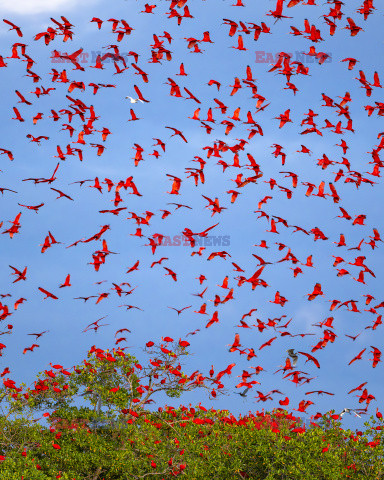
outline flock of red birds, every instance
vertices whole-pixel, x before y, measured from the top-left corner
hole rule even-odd
[[[369,171],[359,171],[347,157],[350,138],[355,132],[350,106],[353,98],[348,90],[336,99],[320,92],[301,120],[293,154],[279,142],[272,144],[272,158],[280,165],[274,179],[265,175],[257,144],[263,136],[266,125],[275,125],[277,134],[297,121],[298,112],[285,108],[271,120],[270,111],[280,109],[280,95],[300,96],[296,83],[306,79],[309,83],[314,69],[330,69],[329,53],[321,51],[321,42],[343,29],[346,43],[365,32],[364,25],[376,11],[373,0],[364,0],[352,17],[345,18],[343,1],[328,0],[320,24],[298,23],[293,15],[319,5],[315,0],[278,0],[274,9],[268,11],[258,24],[238,19],[248,0],[234,0],[234,19],[220,19],[221,27],[231,39],[240,60],[244,54],[244,69],[227,79],[205,78],[210,72],[198,72],[207,90],[214,93],[213,100],[204,101],[188,81],[188,56],[176,66],[172,51],[175,39],[167,30],[188,31],[192,24],[199,33],[192,6],[198,8],[196,2],[169,0],[158,5],[145,4],[140,11],[144,17],[165,9],[169,29],[153,35],[153,43],[142,47],[151,53],[148,61],[140,50],[123,54],[137,30],[124,19],[89,18],[96,32],[105,29],[115,35],[115,44],[104,46],[106,52],[97,56],[93,65],[82,62],[86,46],[69,53],[76,28],[67,17],[51,18],[50,26],[33,37],[32,42],[40,47],[45,56],[52,46],[51,71],[39,71],[39,58],[30,56],[22,27],[5,18],[2,25],[9,28],[8,37],[14,42],[9,53],[2,46],[0,72],[16,62],[24,67],[24,73],[30,80],[32,91],[13,90],[14,105],[8,121],[29,126],[36,132],[42,119],[50,118],[52,127],[64,132],[61,145],[51,145],[49,135],[28,133],[31,151],[38,152],[37,146],[51,147],[50,160],[53,166],[44,177],[22,178],[22,182],[32,182],[46,197],[42,203],[25,204],[16,186],[0,186],[2,197],[20,196],[15,211],[1,211],[0,225],[4,249],[12,248],[11,240],[23,236],[23,219],[30,215],[38,225],[40,213],[48,202],[76,202],[76,187],[59,186],[61,172],[71,161],[86,166],[87,178],[73,181],[83,190],[90,188],[108,198],[100,214],[129,223],[133,227],[129,239],[142,241],[154,257],[147,266],[140,258],[126,269],[127,281],[120,283],[112,279],[102,293],[86,296],[77,290],[73,299],[99,304],[110,296],[135,298],[136,289],[152,288],[148,285],[132,286],[130,279],[136,270],[164,269],[163,282],[183,282],[183,272],[172,267],[172,250],[161,256],[168,233],[150,232],[152,217],[161,218],[165,225],[170,216],[178,216],[181,225],[193,206],[183,203],[183,186],[192,183],[196,188],[195,197],[203,198],[212,218],[219,219],[206,227],[180,229],[188,254],[201,263],[201,272],[196,280],[202,291],[194,294],[201,302],[178,308],[166,305],[180,316],[190,315],[190,324],[195,325],[187,335],[197,339],[206,327],[215,339],[221,322],[220,308],[228,302],[236,303],[236,291],[248,286],[256,293],[266,288],[270,292],[269,303],[286,309],[289,298],[262,278],[274,263],[291,269],[292,282],[311,268],[316,268],[315,253],[300,259],[294,253],[294,242],[299,235],[312,240],[313,248],[326,242],[337,247],[341,253],[334,257],[332,275],[349,276],[362,286],[376,275],[366,256],[382,244],[379,225],[370,225],[369,216],[359,211],[348,212],[341,193],[349,187],[357,197],[364,186],[375,187],[379,182],[383,165],[379,154],[384,147],[384,132],[376,132],[376,145],[371,145]],[[264,394],[260,389],[268,367],[262,360],[265,350],[282,337],[301,340],[308,335],[322,334],[309,351],[283,350],[282,378],[305,389],[296,411],[305,412],[314,402],[315,394],[335,395],[327,390],[305,387],[316,378],[302,370],[303,365],[320,369],[317,353],[346,337],[354,342],[364,330],[366,344],[348,363],[371,361],[373,369],[379,366],[382,353],[377,343],[382,321],[384,302],[368,292],[359,299],[338,299],[330,291],[325,301],[324,285],[318,282],[307,287],[305,303],[323,300],[328,303],[329,313],[308,333],[296,333],[294,318],[255,318],[260,304],[246,312],[236,309],[237,317],[232,317],[233,325],[238,331],[228,345],[230,354],[237,359],[216,375],[213,366],[207,375],[220,387],[222,376],[231,374],[235,366],[246,360],[237,388],[240,395],[256,398],[256,402],[266,402],[281,394],[278,404],[283,407],[291,406],[289,397],[277,389]],[[103,157],[114,133],[106,126],[108,119],[99,115],[91,100],[115,88],[135,96],[123,99],[128,122],[141,122],[146,130],[146,107],[152,100],[150,86],[156,83],[156,77],[146,72],[146,62],[173,69],[173,74],[161,88],[171,97],[170,108],[182,99],[189,110],[184,119],[206,139],[204,146],[191,147],[190,135],[176,124],[163,126],[163,137],[153,139],[151,152],[139,143],[133,143],[134,155],[128,178],[89,178],[92,167],[86,158]],[[230,214],[240,195],[248,198],[257,209],[252,217],[257,226],[267,224],[258,243],[251,246],[250,258],[259,262],[248,269],[234,256],[230,245],[221,250],[207,252],[208,248],[197,241],[219,231],[220,218]],[[336,205],[337,218],[364,232],[362,240],[355,247],[343,232],[336,238],[329,238],[323,227],[291,225],[289,220],[266,211],[268,203],[276,198],[289,203],[293,196],[321,198]],[[167,156],[168,144],[177,144],[179,149],[195,148],[194,167],[185,167],[185,177],[163,171],[171,185],[167,193],[169,202],[141,212],[129,211],[130,195],[145,199],[136,173]],[[283,84],[275,99],[261,95],[263,85],[257,82],[253,55],[260,40],[282,25],[287,25],[287,33],[304,39],[305,55],[312,57],[312,63],[297,61],[288,53],[281,50],[273,64],[262,64],[268,75],[283,78]],[[54,222],[35,254],[43,255],[52,246],[60,257],[60,249],[73,249],[80,244],[94,245],[94,251],[87,267],[101,273],[110,256],[120,252],[110,251],[111,225],[106,222],[93,232],[67,243],[55,239]],[[13,284],[28,283],[29,265],[12,264],[3,275],[0,303],[0,319],[4,328],[1,335],[11,334],[17,314],[30,298],[15,298],[12,292]],[[358,58],[337,58],[350,73],[351,86],[360,85],[367,118],[384,115],[384,102],[369,100],[382,88],[379,72],[355,74]],[[325,150],[328,134],[329,142],[339,138],[340,157],[324,154],[315,160],[319,173],[330,178],[316,183],[306,181],[297,165],[290,167],[292,155],[314,163],[310,142],[320,142]],[[215,176],[231,174],[232,187],[222,194],[202,195],[199,189],[206,181],[206,166],[217,165]],[[205,48],[219,48],[211,31],[185,37],[187,53],[205,55]],[[50,282],[39,286],[33,295],[49,302],[60,301],[60,290],[72,287],[69,273],[56,284]],[[335,328],[335,317],[340,310],[364,314],[360,334]],[[209,297],[204,260],[228,265],[226,275]],[[348,393],[358,392],[358,404],[350,397],[356,414],[367,413],[370,402],[377,399],[365,382],[358,382]],[[20,161],[13,152],[12,139],[1,138],[1,172],[12,169]],[[245,336],[252,329],[256,334],[273,329],[272,337],[258,347],[251,347]],[[56,98],[50,111],[40,111],[39,100],[61,92],[61,105]],[[30,333],[37,342],[26,346],[21,353],[31,355],[49,329]],[[114,84],[99,83],[97,79],[100,70],[112,69]],[[115,344],[120,348],[127,339],[122,333],[132,333],[128,328],[116,329]],[[1,375],[5,387],[13,389],[9,366],[4,365]],[[294,233],[291,245],[278,242],[280,233]],[[86,326],[83,332],[100,330],[103,317]],[[95,81],[88,83],[82,81],[84,70],[91,71]],[[237,98],[243,103],[232,112],[226,104]],[[144,305],[124,304],[127,310],[146,310]],[[7,345],[4,340],[0,345],[0,355],[5,359]],[[268,256],[269,248],[282,256],[277,261]],[[259,198],[262,184],[267,184],[269,194]],[[325,110],[328,118],[322,124],[316,117]],[[268,148],[267,164],[271,163],[271,152]],[[140,256],[141,249],[130,250]]]

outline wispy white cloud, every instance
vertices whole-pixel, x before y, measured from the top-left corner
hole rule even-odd
[[[305,326],[306,332],[314,332],[314,329],[312,327],[313,324],[318,323],[326,319],[328,313],[323,305],[312,305],[310,306],[302,306],[297,309],[294,313],[295,324],[298,325],[299,323]]]
[[[54,12],[60,10],[60,13],[64,13],[78,5],[78,0],[0,0],[0,13],[13,13],[23,15],[39,14],[45,12]],[[85,3],[93,4],[95,0],[83,0],[82,4],[83,8]]]

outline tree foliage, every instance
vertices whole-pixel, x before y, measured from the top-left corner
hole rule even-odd
[[[383,422],[380,413],[366,422],[364,431],[354,432],[342,429],[339,417],[332,412],[313,420],[309,428],[303,425],[301,419],[282,409],[278,409],[268,413],[258,411],[237,418],[227,411],[206,410],[202,405],[177,408],[166,406],[150,410],[148,404],[157,392],[162,391],[177,395],[194,388],[212,388],[212,380],[197,372],[189,376],[181,370],[180,357],[187,354],[186,344],[179,341],[166,347],[149,345],[147,351],[151,357],[147,366],[142,366],[134,356],[124,353],[121,349],[110,352],[92,347],[82,365],[75,366],[72,373],[57,365],[53,365],[51,370],[40,372],[34,386],[23,391],[24,383],[19,387],[7,385],[1,392],[2,398],[7,404],[0,417],[0,480],[35,480],[56,478],[66,480],[106,480],[152,478],[170,479],[178,476],[190,479],[210,478],[219,480],[241,478],[270,480],[325,479],[353,478],[360,479],[384,479]],[[49,421],[47,426],[39,425],[32,415],[43,410],[51,410],[41,414]],[[82,395],[87,405],[75,405],[75,398]]]

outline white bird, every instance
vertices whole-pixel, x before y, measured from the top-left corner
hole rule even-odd
[[[246,397],[248,392],[250,389],[250,387],[248,387],[242,392],[234,392],[234,393],[238,394],[243,397]]]
[[[142,103],[144,103],[141,99],[137,98],[133,98],[129,96],[124,97],[127,99],[130,99],[130,103],[134,104],[139,102],[140,101]]]
[[[340,417],[341,417],[346,413],[351,414],[351,412],[354,412],[357,417],[361,418],[361,417],[354,409],[344,408],[342,412],[340,413]]]
[[[298,357],[297,353],[294,352],[294,349],[288,349],[287,351],[288,355],[292,360],[292,366],[295,367],[297,363],[298,359]]]

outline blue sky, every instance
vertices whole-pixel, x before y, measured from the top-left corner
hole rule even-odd
[[[235,414],[279,406],[280,395],[273,395],[273,401],[255,403],[256,387],[243,399],[233,393],[243,369],[259,365],[265,369],[258,377],[257,389],[264,393],[277,388],[291,399],[289,408],[297,408],[300,401],[308,398],[315,402],[306,413],[362,407],[357,398],[346,393],[366,380],[368,392],[377,398],[369,406],[369,414],[382,406],[382,362],[372,369],[372,346],[382,350],[381,324],[376,330],[368,329],[380,314],[363,311],[382,302],[383,258],[381,243],[374,249],[363,243],[360,251],[348,250],[373,235],[373,227],[381,231],[382,178],[372,176],[371,151],[378,145],[382,124],[376,110],[369,118],[363,106],[382,101],[382,89],[374,87],[370,98],[356,78],[361,69],[372,84],[375,70],[383,77],[381,24],[382,12],[379,7],[365,20],[356,11],[360,3],[351,1],[341,9],[344,14],[333,37],[321,16],[328,13],[331,5],[297,6],[283,11],[294,18],[277,21],[265,14],[276,6],[272,1],[244,2],[245,7],[233,7],[230,1],[187,1],[193,19],[184,17],[179,27],[175,18],[166,18],[170,2],[159,2],[153,14],[140,13],[145,3],[83,1],[80,8],[75,2],[28,2],[1,2],[0,11],[4,17],[22,28],[22,39],[4,23],[0,29],[1,51],[7,66],[1,69],[2,108],[0,113],[2,132],[0,148],[12,150],[14,161],[0,155],[0,185],[18,192],[5,192],[1,198],[0,221],[4,232],[18,213],[22,211],[20,233],[14,236],[0,235],[1,293],[13,295],[2,299],[13,314],[4,322],[13,324],[12,335],[1,336],[4,348],[0,368],[10,367],[9,378],[29,384],[51,361],[70,368],[83,360],[90,346],[113,348],[115,330],[126,327],[133,331],[127,338],[128,351],[143,359],[141,349],[148,340],[159,341],[165,335],[178,339],[199,328],[198,334],[189,337],[191,355],[184,369],[208,371],[212,364],[217,372],[236,362],[231,377],[223,377],[229,394],[212,401],[198,392],[184,395],[182,402],[230,409]],[[84,137],[83,162],[69,155],[64,162],[55,158],[57,144],[65,151],[67,143],[76,140],[83,123],[75,116],[71,124],[76,130],[72,139],[61,128],[69,120],[65,114],[55,123],[49,111],[69,108],[67,95],[94,107],[97,116],[96,131],[106,127],[112,132],[100,157],[89,143],[103,143],[99,132]],[[128,211],[141,215],[147,210],[154,213],[149,226],[141,226],[146,237],[159,233],[173,238],[187,228],[198,233],[219,222],[210,233],[218,237],[230,236],[230,246],[206,246],[202,256],[192,255],[190,246],[160,246],[152,256],[147,239],[135,237],[136,225]],[[325,332],[314,325],[333,315],[336,340],[314,354],[322,366],[318,369],[301,355],[297,367],[315,379],[298,387],[274,372],[285,363],[287,348],[309,353]],[[292,53],[294,61],[312,45],[331,56],[326,63],[303,61],[310,75],[293,75],[291,81],[298,89],[296,96],[287,89],[285,76],[269,71],[272,65],[255,61],[283,52]],[[113,192],[102,191],[70,183],[86,179],[111,179],[115,184],[131,175],[142,197],[121,190],[123,212],[116,216],[98,211],[113,208]],[[129,69],[117,76],[112,62],[105,62],[105,70],[92,69],[97,53],[116,43],[121,52],[138,52],[138,66],[149,75],[146,84],[131,65],[133,57],[127,57]],[[224,173],[216,157],[207,158],[207,147],[220,140],[233,147],[242,139],[249,141],[239,153],[241,167],[228,167]],[[322,92],[337,102],[350,91],[349,110],[355,132],[345,131],[341,136],[322,128],[326,121],[348,123],[334,108],[323,107]],[[271,224],[254,213],[264,196],[273,196],[261,209],[309,231],[318,226],[328,239],[323,241],[277,224],[279,234],[267,233]],[[288,332],[315,334],[303,337],[283,336],[271,327],[264,330],[237,328],[242,315],[257,307],[248,324],[286,315],[280,325],[292,318]],[[231,38],[223,19],[267,24],[272,34],[262,34],[256,43],[252,34],[241,33],[247,51],[236,50],[238,32]],[[35,35],[54,25],[50,18],[60,19],[63,14],[73,25],[73,40],[63,43],[59,36],[46,47],[43,40],[33,41]],[[324,154],[336,163],[347,157],[352,169],[378,184],[336,182],[334,173],[344,166],[335,164],[323,169],[316,163]],[[68,245],[97,233],[103,224],[111,227],[104,235],[112,254],[96,273],[92,265],[92,253],[101,248],[101,241]],[[261,276],[270,287],[252,289],[248,282],[239,287],[231,261],[241,266],[247,279],[259,268],[253,253],[269,262]],[[258,92],[270,106],[258,113],[251,89],[243,86],[235,95],[230,95],[235,77],[246,79],[246,66],[250,65]],[[153,34],[162,35],[166,30],[174,39],[163,46],[172,51],[172,60],[149,64]],[[27,43],[27,54],[37,62],[31,69],[42,77],[37,84],[25,75],[25,62],[9,58],[14,41]],[[238,106],[243,123],[249,110],[264,132],[248,140],[250,126],[234,120],[235,128],[226,136],[221,120],[228,120]],[[81,48],[88,54],[83,71],[73,71],[71,63],[52,63],[52,50],[71,53]],[[333,183],[341,199],[337,204],[329,197],[306,196],[304,182],[316,184],[314,195],[323,180],[329,193],[328,181]],[[303,31],[305,19],[320,29],[324,41],[315,44],[301,36],[289,35],[291,24]],[[233,181],[240,172],[244,178],[252,175],[246,153],[253,155],[264,177],[239,189]],[[68,85],[51,81],[51,68],[66,69],[69,80],[86,83],[85,92],[78,89],[68,94]],[[57,198],[49,185],[22,181],[33,176],[49,178],[59,161],[57,180],[51,185],[75,199]],[[135,29],[119,43],[111,29],[110,18],[124,19]],[[303,264],[311,254],[314,268],[300,265],[304,273],[293,278],[292,262],[279,262],[289,249]],[[196,186],[184,169],[198,166],[195,155],[205,159],[205,183]],[[238,352],[227,352],[237,331],[243,348],[254,348],[258,357],[249,362]],[[167,78],[190,90],[202,103],[171,96]],[[310,108],[318,115],[314,120],[323,134],[299,135],[306,127],[300,125]],[[209,136],[199,122],[189,119],[198,107],[203,121],[211,107],[216,121]],[[375,277],[365,273],[365,285],[355,281],[361,268],[347,264],[362,254]],[[217,286],[228,276],[234,299],[214,307],[212,300],[229,292]],[[329,312],[331,300],[358,300],[359,313],[349,312],[345,306]],[[122,300],[111,289],[113,283],[129,282],[136,290]],[[192,53],[185,38],[201,39],[207,30],[213,43],[199,42],[202,53]],[[365,225],[352,225],[352,221],[339,218],[341,205],[351,216],[366,215]],[[219,200],[225,210],[212,216],[202,195]],[[28,265],[27,280],[15,283],[9,265],[22,269]],[[42,254],[40,247],[49,231],[63,244],[54,245]],[[193,295],[206,288],[207,317],[193,313],[204,302]],[[36,342],[40,347],[23,355],[22,350],[35,342],[27,333],[49,331]],[[88,324],[108,314],[100,331],[81,333]],[[345,28],[349,16],[364,29],[353,38]],[[338,277],[333,256],[341,256],[350,275]],[[285,165],[272,155],[272,144],[282,145],[287,156]],[[125,96],[136,97],[134,84],[150,102],[131,105]],[[271,178],[293,191],[292,198],[265,183]],[[96,305],[94,298],[85,303],[73,298],[104,293],[111,295]],[[167,174],[182,178],[180,195],[171,195],[172,182]],[[31,93],[40,85],[57,88],[49,95],[38,97]],[[26,139],[26,134],[49,136],[40,147]],[[278,116],[289,109],[292,122],[279,129]],[[232,257],[206,260],[210,252],[226,250]],[[134,167],[135,143],[142,147],[144,160]],[[324,295],[308,302],[307,297],[320,282]],[[277,291],[289,300],[284,307],[271,303]],[[360,61],[351,72],[341,60],[352,56]],[[90,82],[116,85],[93,94]],[[41,286],[60,298],[45,300],[37,288]],[[281,170],[298,174],[298,188],[292,188],[292,181]],[[313,389],[333,392],[334,396],[304,395]],[[216,309],[221,322],[204,328]],[[18,104],[17,88],[33,105]],[[158,137],[166,143],[165,153],[152,145]],[[219,99],[229,108],[223,116],[213,99]],[[229,151],[221,153],[223,161],[233,165],[233,154]],[[18,205],[44,205],[37,214]],[[15,105],[26,122],[11,120]],[[164,265],[177,273],[177,282],[165,275]],[[227,191],[234,189],[241,193],[232,205]],[[366,347],[363,359],[347,366],[351,359]],[[181,130],[189,143],[172,133],[166,126]],[[175,210],[168,202],[178,202],[193,208]],[[72,287],[58,289],[70,272]],[[350,148],[344,156],[338,145],[343,138]],[[28,300],[14,312],[13,304],[21,296]],[[123,302],[140,307],[143,311],[121,309]],[[100,30],[90,20],[95,16],[105,20]],[[341,232],[345,235],[347,247],[336,247]],[[180,308],[193,305],[179,316],[167,306]],[[213,78],[221,83],[220,91],[206,84]],[[151,269],[150,264],[163,256],[170,259]],[[276,335],[272,345],[259,351],[259,346]],[[140,121],[127,122],[132,107]],[[35,126],[31,120],[39,111],[45,115]],[[125,273],[139,259],[139,271]],[[201,287],[196,278],[202,273],[208,278]],[[369,306],[365,306],[365,294],[376,297]],[[303,143],[313,154],[297,153]],[[182,61],[188,76],[177,76]],[[168,209],[173,213],[163,220],[160,209]],[[359,425],[353,417],[345,419],[346,425]],[[158,404],[179,402],[158,397]],[[255,247],[264,239],[270,249]],[[150,155],[155,147],[161,154],[159,158]],[[288,246],[279,252],[276,241]],[[344,335],[355,335],[362,334],[354,341]]]

